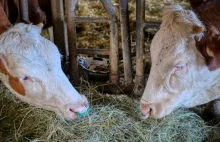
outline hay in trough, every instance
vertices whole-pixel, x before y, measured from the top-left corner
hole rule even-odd
[[[1,97],[0,102],[0,141],[17,141],[21,142],[30,141],[42,141],[55,142],[57,141],[82,142],[136,142],[140,141],[151,142],[165,142],[169,141],[178,142],[200,142],[205,140],[210,141],[217,139],[219,139],[219,133],[218,126],[207,126],[200,116],[193,112],[186,109],[180,109],[168,116],[162,119],[157,120],[153,119],[141,120],[139,116],[138,104],[138,100],[130,98],[124,95],[120,95],[114,96],[106,94],[104,95],[97,92],[96,88],[97,86],[89,84],[88,82],[84,82],[82,86],[78,90],[82,93],[86,94],[91,103],[91,111],[88,116],[72,121],[67,121],[60,119],[52,112],[26,104],[21,102],[15,97],[0,83],[0,93]]]

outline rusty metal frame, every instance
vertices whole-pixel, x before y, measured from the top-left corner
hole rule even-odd
[[[51,2],[51,10],[53,22],[53,28],[54,38],[54,42],[58,47],[62,55],[64,55],[64,59],[65,61],[66,53],[66,41],[65,43],[67,36],[65,30],[64,12],[63,4],[63,0],[50,0]]]
[[[19,0],[20,13],[20,17],[21,21],[29,21],[29,17],[28,4],[28,0]]]
[[[145,22],[144,24],[144,28],[156,28],[160,27],[161,23],[162,22]]]
[[[77,54],[83,54],[94,55],[98,54],[99,55],[109,55],[110,52],[109,49],[91,49],[81,48],[77,48],[76,50]]]
[[[73,80],[73,84],[78,85],[79,83],[79,74],[77,58],[77,50],[76,42],[77,44],[76,35],[76,24],[74,18],[75,20],[75,12],[78,0],[65,0],[66,19],[67,23],[68,42],[69,52],[69,60],[70,78],[72,82]]]
[[[70,77],[74,84],[78,84],[79,82],[79,75],[77,58],[77,54],[86,54],[93,55],[97,54],[102,55],[109,55],[110,57],[111,82],[116,85],[118,85],[119,78],[118,67],[119,69],[118,62],[118,34],[117,19],[116,12],[113,5],[112,4],[109,0],[103,0],[101,1],[103,5],[107,11],[109,15],[109,18],[105,18],[91,17],[77,17],[75,13],[76,7],[78,0],[65,0],[66,18],[67,22],[68,42],[69,51],[70,71]],[[87,49],[77,48],[76,31],[76,23],[87,23],[91,22],[96,23],[104,23],[109,22],[110,18],[110,26],[111,30],[110,37],[110,42],[111,46],[109,52],[109,49]]]
[[[132,74],[132,70],[131,53],[131,49],[130,32],[129,23],[128,6],[128,0],[121,0],[119,1],[120,9],[120,16],[121,30],[122,40],[123,58],[124,70],[125,86],[131,84],[133,81]]]
[[[113,5],[110,0],[101,0],[101,2],[107,12],[110,19],[110,52],[110,79],[112,84],[117,85],[118,85],[119,81],[119,52],[118,45],[119,47],[118,34],[118,30],[117,21],[118,21],[117,17],[117,13]]]
[[[101,17],[102,18],[96,17],[81,17],[75,16],[74,18],[74,22],[79,23],[105,23],[109,22],[109,18]]]
[[[136,0],[136,69],[135,84],[134,93],[135,95],[139,95],[142,94],[145,87],[144,70],[144,33],[145,15],[145,0]]]

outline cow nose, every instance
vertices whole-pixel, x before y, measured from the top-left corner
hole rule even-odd
[[[81,113],[82,113],[86,112],[89,107],[89,103],[83,103],[81,104],[80,104],[76,106],[72,105],[68,105],[68,108],[70,112],[78,113],[76,112]]]
[[[152,110],[150,106],[150,105],[142,103],[140,105],[140,110],[142,115],[145,116],[149,117],[150,115],[150,113]]]

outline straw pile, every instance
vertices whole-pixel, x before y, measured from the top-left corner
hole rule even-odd
[[[165,142],[169,141],[176,142],[200,142],[205,140],[209,141],[213,141],[220,138],[219,134],[220,130],[216,127],[207,126],[203,120],[195,113],[189,110],[183,109],[176,110],[174,113],[162,119],[156,120],[151,119],[143,120],[139,119],[138,102],[138,98],[137,100],[121,95],[113,96],[106,94],[99,94],[96,89],[97,86],[89,84],[88,82],[84,82],[80,88],[77,88],[80,92],[86,94],[91,103],[91,112],[86,117],[72,121],[67,121],[59,119],[53,112],[48,111],[23,103],[18,100],[0,83],[0,93],[1,97],[0,102],[0,141],[4,142],[7,141],[17,141],[22,142],[31,141],[35,142],[40,141],[57,142],[55,141],[84,142],[136,142],[140,141],[151,142]]]

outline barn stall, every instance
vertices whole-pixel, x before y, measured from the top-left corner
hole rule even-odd
[[[219,124],[213,124],[210,122],[205,122],[201,117],[203,107],[199,107],[191,109],[178,109],[170,115],[158,120],[151,119],[141,120],[139,113],[139,97],[124,93],[124,88],[120,88],[112,94],[105,93],[105,89],[100,91],[100,87],[102,88],[103,84],[107,86],[113,82],[108,81],[101,83],[88,81],[85,77],[81,76],[76,82],[79,84],[76,88],[80,93],[84,94],[88,97],[91,104],[91,111],[87,116],[77,120],[71,121],[66,121],[59,118],[52,112],[35,107],[22,102],[15,97],[1,84],[0,115],[0,141],[87,141],[150,141],[185,141],[190,142],[199,141],[218,141],[220,138],[219,133]],[[110,30],[109,23],[103,19],[96,23],[77,23],[77,46],[88,50],[80,50],[78,56],[85,56],[82,52],[92,51],[90,49],[103,49],[99,51],[104,51],[111,46],[110,39]],[[165,4],[179,3],[186,8],[189,8],[188,2],[182,0],[165,1],[157,0],[145,0],[145,21],[153,21],[156,23],[161,21],[161,10]],[[109,17],[101,2],[97,0],[80,0],[76,9],[76,16]],[[129,0],[128,6],[129,12],[131,49],[132,67],[132,73],[135,74],[136,64],[136,26],[136,0]],[[144,50],[146,55],[145,62],[150,64],[149,54],[149,48],[151,40],[151,36],[157,31],[157,26],[153,26],[145,29]],[[118,23],[119,31],[119,70],[120,72],[119,85],[127,83],[126,78],[123,74],[124,65],[122,55],[122,45],[121,40],[120,23]],[[92,52],[93,56],[97,58],[109,58],[108,54],[97,55]],[[119,5],[118,1],[112,1],[115,8],[119,11]],[[47,30],[42,34],[48,38]],[[66,72],[71,76],[71,71],[67,70]],[[149,69],[149,64],[146,68],[146,74]],[[112,83],[117,85],[117,82]],[[56,36],[55,41],[56,44]]]

